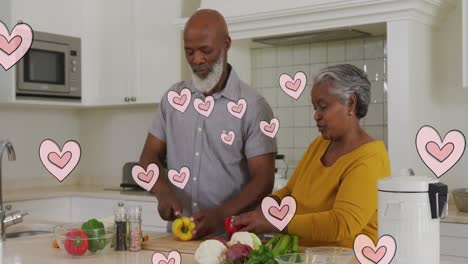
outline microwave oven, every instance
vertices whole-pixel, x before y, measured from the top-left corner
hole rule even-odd
[[[77,100],[81,100],[81,38],[35,31],[31,47],[22,59],[16,64],[16,94],[17,98],[25,97],[32,98],[30,97],[38,98],[42,97],[49,98],[57,98]]]

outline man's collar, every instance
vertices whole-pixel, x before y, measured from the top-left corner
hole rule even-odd
[[[222,96],[226,97],[228,99],[235,101],[239,100],[240,92],[239,90],[240,80],[237,74],[231,65],[228,62],[228,68],[230,68],[230,71],[228,79],[225,86],[221,91],[214,94],[212,96],[216,99],[220,98]],[[188,87],[191,91],[193,95],[193,93],[202,94],[202,92],[195,88],[191,79],[190,81],[186,81]]]

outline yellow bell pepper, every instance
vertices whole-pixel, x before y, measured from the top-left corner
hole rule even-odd
[[[187,241],[192,239],[193,237],[192,232],[195,227],[195,223],[191,221],[189,217],[183,217],[175,220],[172,225],[172,231],[175,236],[179,239],[183,241]]]

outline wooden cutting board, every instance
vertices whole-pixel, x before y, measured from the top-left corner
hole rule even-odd
[[[203,241],[198,240],[196,241],[181,241],[176,238],[171,234],[167,234],[169,235],[164,235],[160,237],[152,238],[142,244],[142,249],[147,250],[160,251],[164,251],[169,252],[173,250],[177,250],[181,253],[190,254],[194,254],[196,250]]]

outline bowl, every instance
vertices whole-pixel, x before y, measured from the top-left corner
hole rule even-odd
[[[312,247],[310,248],[305,249],[305,253],[315,256],[319,259],[324,260],[326,264],[327,263],[331,263],[336,264],[341,263],[345,264],[346,263],[353,263],[354,257],[355,259],[353,250],[349,248],[339,247]]]
[[[275,257],[275,260],[280,264],[327,264],[326,260],[317,256],[311,254],[305,253],[292,253],[290,254],[286,254]]]
[[[458,189],[454,189],[452,192],[453,197],[455,202],[455,204],[458,210],[462,212],[468,212],[468,188],[462,188]]]
[[[63,255],[74,257],[84,257],[89,256],[104,255],[110,252],[113,247],[114,229],[114,225],[105,226],[105,228],[89,229],[83,230],[81,227],[82,223],[77,223],[73,224],[68,224],[56,226],[54,230],[54,236]]]

